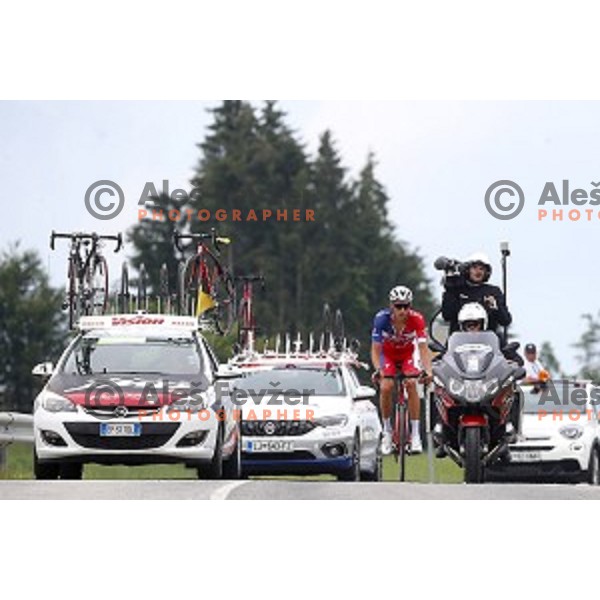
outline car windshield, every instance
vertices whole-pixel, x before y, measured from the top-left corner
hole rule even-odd
[[[563,413],[568,413],[572,412],[585,413],[587,406],[588,393],[585,387],[571,383],[563,382],[555,382],[549,381],[546,385],[537,387],[527,387],[523,389],[524,397],[523,412],[526,414],[552,414],[552,412]]]
[[[81,375],[104,374],[159,374],[192,375],[202,372],[202,359],[195,340],[190,338],[137,337],[133,338],[84,336],[77,341],[70,353],[63,368],[64,373]]]
[[[295,392],[312,396],[338,396],[343,395],[345,390],[342,377],[339,369],[311,368],[304,367],[302,368],[289,367],[245,372],[243,377],[237,380],[235,384],[237,388],[255,392],[261,391],[265,393],[282,392]]]

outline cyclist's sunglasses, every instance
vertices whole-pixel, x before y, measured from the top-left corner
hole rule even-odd
[[[394,304],[394,308],[398,310],[406,309],[407,310],[410,308],[411,304],[409,303],[406,304],[400,303],[396,304]]]

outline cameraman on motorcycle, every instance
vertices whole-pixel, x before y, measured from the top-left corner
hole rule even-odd
[[[446,275],[444,282],[445,289],[442,300],[442,316],[450,325],[450,334],[460,329],[458,317],[461,309],[466,303],[478,303],[486,309],[488,316],[487,329],[493,331],[499,335],[498,328],[502,326],[508,326],[512,321],[512,317],[507,307],[504,295],[500,288],[488,283],[492,270],[491,263],[485,254],[478,252],[469,257],[457,272]]]

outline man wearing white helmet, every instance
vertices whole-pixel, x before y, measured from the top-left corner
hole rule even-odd
[[[468,303],[463,306],[460,311],[458,317],[459,327],[462,332],[479,332],[487,330],[488,318],[486,310],[479,303]]]
[[[446,284],[442,300],[442,316],[450,325],[450,332],[458,331],[459,327],[459,312],[464,305],[470,303],[477,303],[484,307],[487,312],[488,319],[486,328],[497,333],[500,326],[507,326],[512,322],[512,317],[507,307],[504,295],[500,288],[488,283],[492,270],[490,259],[484,254],[479,252],[470,256],[464,263],[464,281],[459,286]]]
[[[426,323],[422,313],[412,309],[413,293],[407,286],[396,286],[389,293],[390,306],[378,312],[375,316],[372,334],[371,360],[375,370],[374,378],[380,380],[380,402],[384,428],[384,436],[382,442],[382,454],[390,454],[392,450],[392,428],[391,424],[392,398],[394,383],[393,379],[398,365],[404,374],[417,374],[419,371],[414,364],[413,359],[415,348],[419,350],[421,364],[426,373],[426,380],[431,381],[431,358],[427,344]],[[407,379],[405,383],[408,399],[408,406],[411,423],[411,451],[416,454],[422,451],[419,425],[420,415],[420,403],[415,379]]]

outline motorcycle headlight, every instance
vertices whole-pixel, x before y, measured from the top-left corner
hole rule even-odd
[[[68,399],[58,394],[51,392],[46,392],[41,401],[41,406],[46,410],[53,413],[64,412],[77,412],[77,405]]]
[[[575,425],[569,425],[563,427],[559,429],[559,433],[564,437],[570,440],[574,440],[580,438],[583,434],[583,428],[579,426]]]
[[[498,379],[495,378],[485,382],[480,380],[468,380],[462,381],[457,379],[451,378],[449,382],[449,390],[451,394],[463,397],[468,401],[475,402],[481,401],[486,396],[495,393],[498,388]]]
[[[348,416],[344,414],[336,414],[338,415],[333,415],[321,417],[314,420],[315,424],[319,426],[326,427],[342,427],[346,425],[348,421]]]
[[[179,399],[168,406],[167,411],[168,413],[177,412],[182,412],[194,414],[206,408],[207,408],[207,401],[205,395],[200,395],[196,397],[190,396]]]
[[[465,390],[465,385],[463,381],[453,378],[449,378],[449,390],[451,394],[456,395],[462,395]]]

